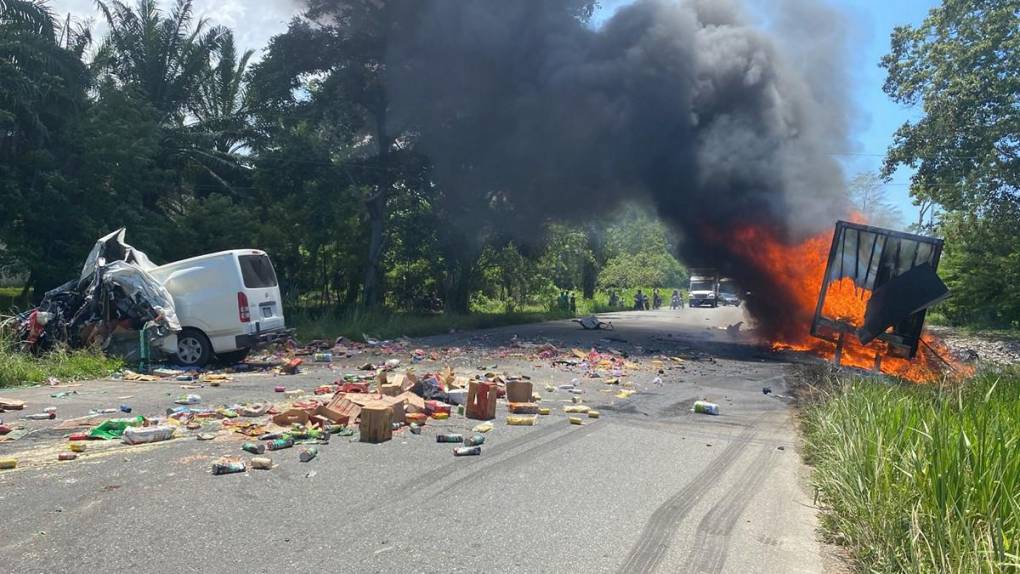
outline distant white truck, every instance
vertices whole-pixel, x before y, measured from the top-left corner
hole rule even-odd
[[[182,330],[177,336],[176,359],[184,366],[204,366],[216,356],[225,361],[234,362],[242,360],[255,345],[287,336],[281,294],[275,271],[268,255],[263,251],[247,249],[218,252],[151,268],[148,272],[161,283],[172,296]]]
[[[720,295],[719,291],[720,283],[720,279],[717,271],[713,269],[691,269],[688,298],[690,307],[697,307],[706,306],[716,308],[720,302]]]

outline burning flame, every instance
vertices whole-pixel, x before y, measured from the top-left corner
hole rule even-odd
[[[813,337],[809,331],[821,289],[832,238],[831,233],[820,234],[795,245],[788,245],[766,228],[745,227],[734,234],[734,249],[759,272],[770,276],[793,302],[793,308],[787,310],[790,327],[771,339],[773,349],[809,352],[832,360],[837,352],[835,343]],[[871,292],[861,288],[849,277],[830,282],[824,301],[822,315],[847,326],[841,357],[841,364],[873,370],[878,364],[882,372],[916,382],[934,381],[947,371],[947,361],[951,360],[946,345],[927,332],[922,335],[923,342],[914,360],[888,356],[886,343],[877,340],[865,346],[853,334],[853,330],[862,325]],[[962,366],[954,365],[958,372],[964,372]]]

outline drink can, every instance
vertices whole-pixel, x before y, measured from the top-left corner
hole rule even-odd
[[[485,436],[481,434],[475,434],[464,441],[465,446],[471,447],[475,446],[479,446],[485,443]]]
[[[302,449],[299,455],[299,460],[304,463],[306,463],[312,460],[316,457],[318,453],[318,449],[314,447],[310,447],[312,448]]]
[[[460,443],[464,442],[464,437],[460,434],[438,434],[436,438],[437,443]]]
[[[330,352],[319,352],[314,354],[314,362],[319,363],[331,363],[333,360],[333,354]]]
[[[453,449],[454,455],[458,457],[463,456],[476,456],[481,454],[481,450],[480,446],[475,446],[471,447],[462,447]]]
[[[260,455],[264,453],[266,448],[265,445],[248,442],[246,442],[241,447],[243,451],[253,454]]]
[[[251,464],[253,469],[264,470],[268,470],[272,469],[273,463],[271,458],[267,457],[255,457],[251,459]]]
[[[222,460],[215,462],[212,466],[212,474],[217,475],[229,474],[245,472],[246,468],[245,463],[240,461],[233,461]]]
[[[63,452],[58,454],[58,461],[72,461],[74,460],[79,456],[73,452]]]
[[[294,441],[291,439],[281,439],[272,440],[267,446],[268,450],[272,451],[284,449],[289,448],[294,446]]]

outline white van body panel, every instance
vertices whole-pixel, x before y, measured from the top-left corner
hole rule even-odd
[[[226,353],[250,347],[260,333],[283,330],[285,326],[280,289],[276,281],[275,273],[271,273],[271,286],[262,287],[254,277],[255,287],[246,287],[242,261],[252,257],[269,262],[265,252],[247,249],[215,253],[175,262],[152,269],[149,273],[162,283],[173,297],[181,327],[198,329],[208,337],[215,353]],[[240,319],[238,293],[244,293],[247,298],[250,321],[244,322]]]

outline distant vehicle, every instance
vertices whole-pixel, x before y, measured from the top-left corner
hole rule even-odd
[[[287,333],[282,306],[282,298],[274,268],[267,254],[257,250],[233,250],[205,255],[160,266],[149,271],[171,294],[182,329],[177,338],[177,361],[186,366],[205,366],[216,356],[225,361],[232,362],[242,361],[256,345],[284,337]]]
[[[703,306],[718,307],[720,300],[720,284],[718,272],[714,269],[692,269],[691,273],[688,300],[690,307]]]
[[[737,306],[741,304],[740,290],[734,281],[728,278],[722,278],[719,283],[719,300],[722,305]]]

